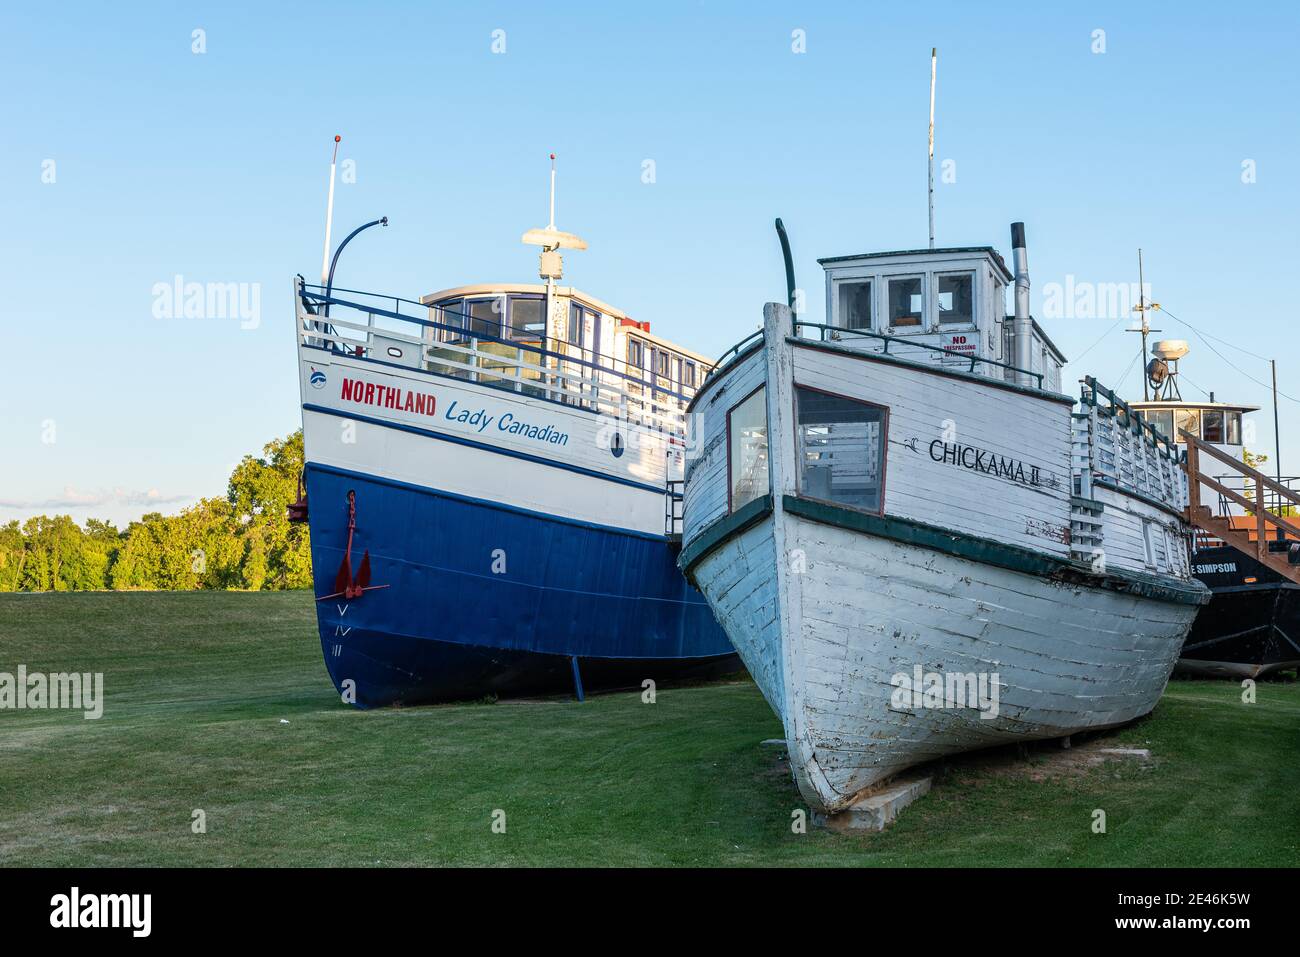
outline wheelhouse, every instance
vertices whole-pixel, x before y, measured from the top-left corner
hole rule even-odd
[[[1013,318],[1006,311],[1006,291],[1013,278],[1000,254],[990,246],[883,252],[819,259],[825,273],[827,327],[856,335],[838,334],[843,341],[910,357],[956,367],[968,363],[971,371],[1013,380]],[[1032,316],[1031,371],[1042,389],[1060,393],[1064,358]]]
[[[636,321],[617,308],[573,287],[556,286],[548,327],[547,286],[540,284],[484,284],[452,288],[429,294],[419,300],[429,308],[427,334],[430,361],[439,362],[451,374],[489,385],[515,389],[521,376],[530,392],[548,378],[546,370],[553,367],[564,373],[560,383],[577,385],[584,379],[613,384],[652,403],[657,410],[684,411],[711,363],[709,359],[651,334],[649,321]],[[481,354],[473,368],[459,360],[467,346]],[[566,400],[575,399],[574,390],[566,388]]]

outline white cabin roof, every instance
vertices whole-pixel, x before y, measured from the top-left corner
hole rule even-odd
[[[1156,411],[1186,409],[1234,411],[1245,413],[1259,411],[1259,406],[1244,405],[1204,401],[1165,401],[1137,400],[1127,402],[1132,408],[1141,410],[1148,409]]]
[[[963,260],[979,258],[982,253],[992,262],[1000,273],[1004,282],[1010,283],[1014,278],[998,251],[993,246],[975,246],[971,247],[946,247],[942,248],[887,251],[824,258],[817,260],[821,266],[848,266],[858,262],[876,262],[892,259],[906,260],[913,264],[924,266],[942,262],[957,258]]]
[[[424,305],[431,305],[444,300],[464,297],[508,295],[513,294],[546,295],[547,285],[539,283],[480,283],[448,288],[422,296],[419,301]],[[617,321],[636,322],[632,317],[610,304],[572,286],[557,285],[554,290],[557,297],[573,300]],[[713,359],[636,326],[622,326],[619,330],[694,360],[704,366],[712,366]]]

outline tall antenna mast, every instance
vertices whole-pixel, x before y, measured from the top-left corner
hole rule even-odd
[[[553,302],[556,297],[556,280],[562,278],[562,258],[559,249],[586,250],[587,243],[575,235],[556,230],[554,223],[556,164],[556,155],[552,151],[549,155],[551,161],[550,198],[550,216],[548,226],[543,229],[530,229],[522,235],[522,243],[540,246],[542,250],[539,259],[539,276],[546,282],[546,316],[547,334],[559,338],[558,330],[552,328]]]
[[[932,48],[932,54],[930,88],[929,143],[928,178],[929,245],[930,250],[934,248],[935,244],[934,180],[934,135],[935,93],[937,66],[937,48]]]
[[[556,154],[552,152],[550,155],[551,164],[550,181],[550,200],[548,229],[554,230],[555,195],[556,173]]]
[[[1162,330],[1150,328],[1148,320],[1148,312],[1160,308],[1158,302],[1147,303],[1145,299],[1145,290],[1142,251],[1139,247],[1138,251],[1139,267],[1139,304],[1133,309],[1141,314],[1141,326],[1137,329],[1130,329],[1126,331],[1140,332],[1142,336],[1142,356],[1144,401],[1150,401],[1149,383],[1148,348],[1148,337],[1151,332],[1161,332]]]
[[[330,169],[330,178],[327,205],[327,217],[325,233],[321,280],[322,287],[326,286],[328,281],[332,219],[334,200],[335,176],[338,146],[342,136],[336,134],[334,141],[334,146]]]

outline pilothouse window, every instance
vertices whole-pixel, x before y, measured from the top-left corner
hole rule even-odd
[[[923,309],[922,281],[920,277],[889,279],[888,286],[889,320],[891,327],[918,327],[922,325]]]
[[[872,283],[868,281],[841,283],[839,287],[840,305],[840,323],[843,328],[869,330],[873,328],[872,291]]]
[[[1173,411],[1147,410],[1139,414],[1172,442],[1174,435]]]
[[[938,299],[939,321],[943,324],[970,324],[974,321],[973,298],[973,275],[968,273],[944,275],[938,276]]]
[[[797,422],[797,459],[799,463],[799,490],[803,496],[874,512],[881,512],[883,499],[885,442],[887,408],[803,387],[796,386]]]
[[[468,316],[468,327],[472,333],[479,335],[486,335],[496,337],[500,335],[502,315],[505,310],[505,296],[500,296],[488,299],[466,300],[466,308]]]
[[[1205,441],[1216,444],[1225,444],[1224,412],[1216,410],[1207,410],[1203,413],[1202,432],[1202,437]]]
[[[1231,445],[1242,445],[1241,430],[1242,414],[1239,412],[1228,412],[1226,415],[1227,433],[1226,444]]]
[[[511,297],[509,325],[512,338],[541,339],[545,332],[544,299],[537,297]]]
[[[1175,437],[1178,442],[1183,442],[1181,431],[1186,431],[1199,438],[1201,421],[1200,410],[1194,409],[1188,410],[1176,410],[1174,416],[1174,423],[1177,433]]]

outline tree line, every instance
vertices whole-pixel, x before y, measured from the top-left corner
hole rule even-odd
[[[265,445],[262,457],[246,455],[231,474],[225,497],[204,498],[174,516],[151,512],[120,530],[109,522],[91,518],[81,527],[68,515],[33,517],[21,523],[15,520],[0,526],[0,592],[103,590],[280,589],[311,588],[311,568],[307,525],[288,523],[286,506],[297,497],[297,485],[304,458],[301,430]]]

